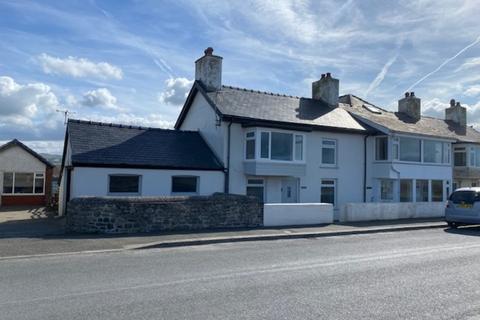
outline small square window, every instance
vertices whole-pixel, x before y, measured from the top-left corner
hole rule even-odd
[[[125,193],[138,194],[140,190],[140,176],[136,175],[109,175],[109,193]]]
[[[173,177],[172,178],[172,193],[197,193],[198,191],[198,177],[182,176],[175,176]]]

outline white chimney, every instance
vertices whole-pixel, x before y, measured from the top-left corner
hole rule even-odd
[[[322,74],[321,79],[312,83],[312,99],[323,100],[332,106],[338,106],[339,92],[339,80],[331,77],[331,72],[326,74]]]
[[[414,120],[419,121],[421,117],[421,99],[416,97],[414,93],[415,92],[406,92],[405,97],[399,100],[398,103],[398,112],[400,112],[406,114]]]
[[[449,120],[464,127],[466,126],[467,122],[466,108],[461,106],[459,102],[455,102],[455,100],[451,98],[450,103],[450,107],[446,109],[445,110],[445,120]]]
[[[199,80],[206,87],[207,91],[216,91],[221,89],[222,83],[222,57],[213,55],[213,48],[209,47],[204,51],[205,55],[196,61],[195,62],[195,80]]]

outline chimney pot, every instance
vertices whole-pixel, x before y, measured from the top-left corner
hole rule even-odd
[[[456,106],[459,107],[461,106],[460,102],[456,102]]]
[[[329,72],[327,72],[326,75],[326,77],[330,78],[331,77],[331,73]]]
[[[322,79],[325,78],[325,74],[321,74],[321,77]]]
[[[451,107],[455,106],[455,99],[451,99],[450,101],[450,105]]]
[[[415,94],[412,90],[412,92],[410,92],[410,96],[413,97],[415,96]]]
[[[208,47],[208,48],[204,50],[205,55],[212,55],[214,50],[213,49],[212,47]]]
[[[409,92],[405,92],[405,97],[409,97],[410,96]]]

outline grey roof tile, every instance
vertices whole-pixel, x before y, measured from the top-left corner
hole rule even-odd
[[[427,136],[451,139],[461,142],[480,143],[480,132],[468,126],[463,127],[451,121],[426,116],[422,116],[419,121],[415,121],[407,115],[399,112],[392,112],[374,105],[354,95],[346,95],[339,98],[342,103],[342,108],[346,110],[358,118],[362,118],[377,124],[393,132],[409,134],[415,134]],[[363,105],[372,105],[380,110],[380,114],[372,112],[366,109]]]
[[[368,130],[350,115],[345,109],[332,107],[323,101],[306,98],[276,94],[227,86],[223,86],[220,91],[206,93],[223,115],[252,119],[314,126],[331,127],[336,129],[357,130],[363,132]]]
[[[145,168],[197,169],[202,170],[222,170],[223,166],[198,132],[139,127],[135,126],[109,124],[76,120],[69,120],[67,131],[72,151],[72,165],[111,166]]]

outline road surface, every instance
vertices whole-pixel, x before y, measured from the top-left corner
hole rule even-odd
[[[0,260],[0,319],[265,319],[480,319],[480,229],[472,228],[453,232],[441,229],[308,239],[237,243],[175,248],[88,254],[82,254]]]

